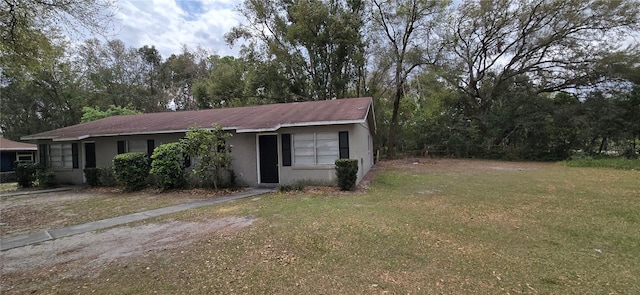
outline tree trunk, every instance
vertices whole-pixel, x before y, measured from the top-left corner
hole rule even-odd
[[[396,89],[393,108],[392,117],[390,125],[388,138],[387,149],[388,147],[387,153],[388,158],[395,158],[396,155],[395,150],[396,139],[396,135],[398,131],[398,119],[399,107],[400,101],[403,95],[402,84],[398,84],[400,85],[396,85]]]
[[[601,154],[603,150],[606,146],[607,142],[607,137],[603,137],[603,138],[600,145],[598,154]]]

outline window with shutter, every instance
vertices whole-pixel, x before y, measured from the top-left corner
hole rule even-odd
[[[332,132],[321,132],[319,133],[301,133],[293,134],[293,161],[297,165],[334,164],[336,159],[339,157],[339,140],[338,133]]]
[[[343,132],[339,132],[339,157],[342,159],[348,159],[349,157],[349,143],[348,132],[344,131]]]

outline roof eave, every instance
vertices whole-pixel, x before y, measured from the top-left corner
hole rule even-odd
[[[274,132],[282,128],[295,127],[307,127],[312,126],[333,125],[357,124],[366,122],[366,116],[365,119],[350,120],[328,121],[305,122],[295,123],[291,123],[279,124],[275,126],[271,127],[257,128],[239,128],[235,131],[238,133],[255,133],[270,132]]]
[[[171,130],[149,131],[133,132],[115,133],[97,134],[83,135],[76,137],[67,137],[45,136],[25,136],[20,138],[23,140],[51,140],[55,142],[68,141],[74,141],[83,140],[88,138],[103,137],[128,136],[141,135],[166,134],[177,133],[185,133],[189,131],[189,129],[179,129],[177,130]],[[228,131],[237,129],[237,127],[224,127],[223,130]],[[209,130],[213,128],[202,128]]]
[[[0,148],[0,151],[37,151],[37,147],[24,147],[22,148]]]

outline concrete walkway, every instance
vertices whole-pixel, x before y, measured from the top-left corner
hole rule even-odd
[[[0,240],[0,251],[36,244],[55,239],[107,228],[132,222],[172,213],[191,209],[230,201],[254,196],[267,193],[273,191],[273,189],[261,188],[256,188],[231,195],[196,201],[171,206],[132,214],[72,226],[39,232],[27,235],[19,236]]]
[[[75,186],[66,186],[57,188],[49,189],[45,189],[23,190],[19,190],[2,193],[0,193],[0,199],[2,198],[9,197],[25,195],[38,194],[42,194],[56,192],[68,191],[85,187],[87,187],[83,185],[79,185]]]

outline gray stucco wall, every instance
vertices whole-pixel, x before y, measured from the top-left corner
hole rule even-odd
[[[278,147],[280,162],[282,164],[282,151],[280,135],[289,133],[293,134],[297,133],[318,132],[336,132],[347,131],[349,135],[349,158],[358,160],[359,167],[358,172],[358,183],[373,165],[373,146],[368,125],[364,124],[349,124],[347,125],[340,125],[309,127],[302,127],[284,128],[279,131],[279,149]],[[280,165],[280,184],[288,184],[300,181],[321,182],[329,182],[331,183],[335,181],[335,165],[331,164],[325,165],[298,165],[294,163],[289,167],[284,167]]]
[[[239,181],[244,185],[253,186],[259,185],[258,173],[258,135],[278,135],[278,169],[280,184],[289,184],[301,181],[307,181],[317,183],[335,183],[335,168],[333,164],[317,165],[299,165],[294,163],[289,167],[282,166],[282,146],[281,134],[289,134],[319,132],[336,132],[347,131],[349,135],[349,156],[353,159],[357,159],[359,164],[358,183],[372,166],[374,157],[372,138],[368,124],[357,124],[283,128],[273,133],[235,133],[227,140],[227,144],[231,150],[233,161],[232,167],[236,173]],[[184,133],[171,133],[167,134],[122,136],[90,138],[83,141],[73,141],[79,144],[79,169],[64,169],[50,170],[55,172],[58,182],[80,184],[85,182],[83,170],[85,166],[86,158],[84,147],[84,143],[91,142],[95,143],[97,167],[112,167],[112,160],[117,154],[117,142],[122,140],[127,141],[145,141],[153,139],[156,147],[162,144],[177,141],[184,136]],[[42,141],[38,143],[52,144],[52,141]]]
[[[232,166],[241,184],[249,186],[257,186],[257,172],[256,149],[256,136],[253,132],[249,134],[245,133],[237,134],[233,133],[231,137],[227,141],[228,145],[231,149],[231,153],[233,158]]]

